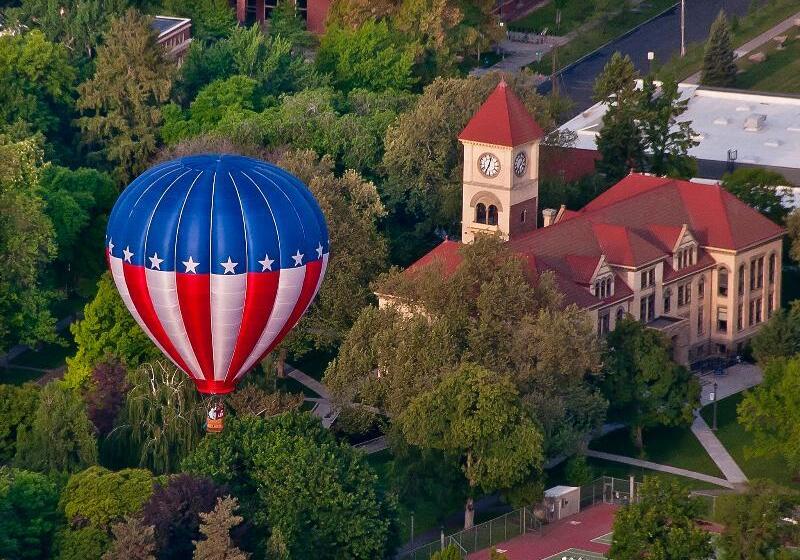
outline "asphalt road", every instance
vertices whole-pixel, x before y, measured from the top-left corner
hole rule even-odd
[[[655,53],[656,63],[660,61],[664,62],[680,50],[680,4],[678,3],[663,14],[643,24],[592,53],[575,64],[564,69],[559,75],[559,89],[575,102],[574,115],[593,104],[591,98],[594,81],[614,52],[619,51],[630,56],[638,70],[642,73],[648,72],[647,52],[651,51]],[[709,29],[720,10],[724,9],[728,15],[737,14],[741,16],[747,13],[751,0],[686,0],[686,44],[707,39]],[[551,91],[552,84],[548,80],[538,88],[540,93],[546,94]],[[763,5],[767,0],[756,0]]]

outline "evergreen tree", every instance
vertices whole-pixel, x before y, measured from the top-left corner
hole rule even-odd
[[[102,556],[102,560],[155,560],[156,545],[153,526],[146,526],[139,517],[126,517],[125,521],[116,523],[110,528],[114,538],[110,549]]]
[[[709,86],[724,87],[731,87],[735,84],[737,68],[735,64],[731,33],[725,13],[722,9],[711,27],[709,37],[705,47],[701,80],[701,84]]]
[[[200,513],[201,522],[200,531],[206,538],[199,541],[194,541],[195,547],[193,560],[247,560],[250,556],[235,546],[230,535],[231,529],[239,525],[244,519],[234,513],[238,507],[238,500],[230,496],[223,498],[218,498],[216,507],[210,513]]]
[[[269,32],[271,36],[279,36],[287,40],[294,46],[310,46],[312,41],[311,36],[306,30],[305,25],[297,9],[296,1],[292,0],[278,0],[276,7],[271,11]]]
[[[161,106],[168,100],[172,82],[173,69],[164,59],[163,49],[156,42],[156,37],[150,26],[150,20],[134,10],[130,10],[122,17],[112,21],[110,28],[104,35],[104,44],[99,48],[93,77],[79,86],[79,97],[77,105],[84,115],[78,122],[86,142],[97,149],[99,154],[112,166],[115,178],[121,185],[145,169],[150,158],[156,151],[162,119]]]

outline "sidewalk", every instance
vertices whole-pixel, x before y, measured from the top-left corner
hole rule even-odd
[[[792,16],[734,50],[735,58],[738,59],[743,57],[751,52],[767,43],[775,37],[786,33],[795,25],[795,21],[800,18],[800,11]],[[699,84],[701,75],[701,70],[682,81],[684,83]]]
[[[332,406],[330,392],[324,384],[287,363],[285,369],[287,376],[297,381],[317,394],[321,398],[305,398],[306,401],[316,402],[311,412],[316,416],[319,417],[324,428],[329,429],[338,416],[339,410]]]
[[[691,428],[693,433],[728,481],[734,485],[746,484],[749,480],[701,416],[697,414]]]

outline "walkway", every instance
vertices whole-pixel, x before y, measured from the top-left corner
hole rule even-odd
[[[797,25],[797,21],[800,20],[800,12],[797,13],[751,40],[739,47],[734,52],[737,59],[745,56],[751,52],[767,43],[775,37],[785,34]],[[683,81],[687,83],[698,84],[702,73],[698,72]]]
[[[727,488],[734,489],[734,484],[728,480],[697,472],[684,469],[619,455],[603,452],[591,450],[587,450],[585,454],[589,457],[626,464],[656,471],[685,477],[713,484]]]
[[[738,465],[701,416],[696,414],[691,430],[711,458],[729,482],[734,485],[740,485],[748,483],[748,479]]]
[[[720,400],[730,396],[744,391],[761,383],[763,376],[761,369],[754,364],[742,363],[727,368],[725,375],[718,376],[711,373],[703,375],[698,375],[701,385],[701,406],[705,406],[711,403],[711,394],[714,390],[714,384],[717,383],[717,399]]]
[[[319,396],[319,398],[307,398],[304,400],[315,403],[312,412],[315,416],[319,417],[324,428],[329,429],[339,414],[339,410],[332,406],[330,392],[324,384],[287,363],[285,369],[287,376],[295,380],[311,390]]]
[[[477,67],[470,71],[470,76],[480,76],[490,72],[500,72],[515,73],[526,67],[539,59],[552,49],[554,44],[561,45],[566,43],[566,39],[561,37],[556,37],[548,36],[546,42],[538,43],[532,43],[508,40],[508,39],[501,41],[499,45],[501,52],[505,53],[502,60],[487,68],[483,67]]]

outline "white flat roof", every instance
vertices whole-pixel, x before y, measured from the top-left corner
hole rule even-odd
[[[727,162],[729,150],[737,150],[737,163],[793,168],[800,168],[800,97],[754,93],[745,91],[712,89],[692,84],[680,83],[679,88],[682,98],[689,99],[687,111],[680,117],[680,121],[690,121],[700,144],[690,150],[690,155],[698,159]],[[573,147],[592,150],[596,149],[596,137],[602,125],[602,118],[606,110],[606,105],[598,103],[578,115],[560,127],[561,130],[568,129],[577,133],[577,141]],[[750,116],[766,116],[757,132],[745,130],[745,122]]]
[[[559,497],[563,495],[568,494],[580,488],[574,487],[569,486],[559,485],[546,490],[544,493],[545,497],[553,497],[551,498]]]

